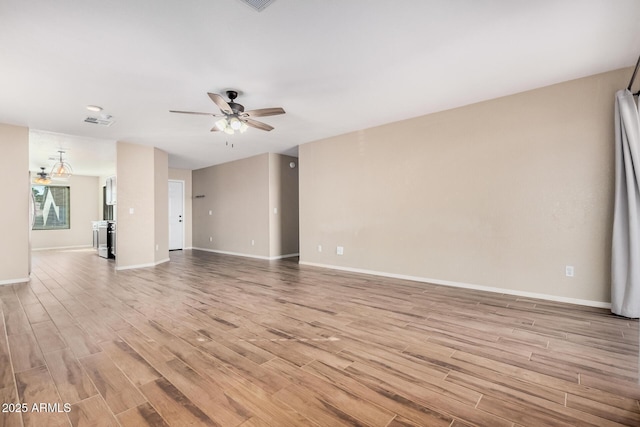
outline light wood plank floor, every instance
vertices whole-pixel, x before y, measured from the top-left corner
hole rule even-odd
[[[589,426],[640,425],[638,373],[638,322],[613,316],[606,310],[299,266],[295,260],[272,262],[193,251],[171,252],[171,262],[154,268],[115,272],[112,262],[98,257],[93,251],[35,252],[31,283],[0,287],[0,401],[3,405],[0,426],[341,426]]]

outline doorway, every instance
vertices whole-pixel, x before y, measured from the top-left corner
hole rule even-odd
[[[168,214],[169,220],[169,250],[182,250],[184,247],[184,181],[174,180],[169,180],[168,184],[169,198]]]

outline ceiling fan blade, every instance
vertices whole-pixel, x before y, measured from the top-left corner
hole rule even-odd
[[[210,113],[198,112],[184,111],[170,110],[171,113],[191,114],[198,115],[217,116],[219,116],[218,114]]]
[[[282,114],[286,114],[285,113],[284,109],[279,107],[272,108],[267,108],[251,110],[244,112],[243,116],[252,117],[257,117],[270,116]]]
[[[220,131],[220,129],[216,126],[215,126],[209,131],[213,132]]]
[[[233,114],[233,112],[231,108],[227,102],[223,99],[221,95],[213,93],[208,93],[208,95],[211,99],[220,109],[223,113],[228,114]]]
[[[274,127],[262,122],[250,119],[243,119],[244,122],[249,126],[266,131],[270,131],[274,129]]]

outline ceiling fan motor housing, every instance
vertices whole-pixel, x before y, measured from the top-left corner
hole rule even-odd
[[[229,100],[228,104],[234,113],[235,114],[241,113],[244,112],[244,106],[238,103],[233,102],[237,97],[239,92],[231,90],[226,91]]]
[[[237,114],[244,112],[244,106],[240,104],[233,102],[229,102],[228,104],[234,113]]]

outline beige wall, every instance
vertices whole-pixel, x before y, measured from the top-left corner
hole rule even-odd
[[[53,181],[51,185],[70,186],[70,218],[71,222],[70,229],[58,230],[33,230],[31,235],[32,249],[44,249],[92,246],[93,241],[91,221],[102,219],[102,208],[98,209],[101,191],[97,190],[99,183],[98,177],[72,175],[67,182],[59,182]]]
[[[193,232],[192,209],[193,204],[192,195],[192,170],[176,169],[169,169],[169,180],[176,180],[184,182],[184,214],[183,212],[185,249],[189,249],[193,247]]]
[[[162,214],[156,210],[164,210],[166,217],[168,190],[167,154],[155,148],[122,142],[117,142],[117,221],[116,262],[119,269],[149,266],[168,259],[168,218],[161,226]],[[164,192],[165,196],[160,195]]]
[[[167,261],[169,257],[168,242],[168,230],[169,226],[168,213],[168,154],[160,149],[154,148],[154,176],[155,180],[154,185],[155,199],[154,197],[155,209],[155,264]]]
[[[263,154],[257,156],[193,171],[193,248],[261,257],[269,257],[269,154]]]
[[[270,259],[298,253],[298,177],[297,158],[269,153],[193,171],[193,248]],[[289,161],[296,161],[296,169],[289,168]]]
[[[30,193],[28,128],[23,127],[0,124],[0,181],[5,183],[2,192],[3,207],[0,211],[0,223],[3,229],[0,241],[0,284],[28,281],[29,271],[29,256],[30,208],[29,201]]]
[[[269,154],[269,205],[270,227],[270,258],[299,253],[298,241],[298,158],[277,154]],[[295,168],[290,168],[290,162],[294,162]]]
[[[610,250],[613,190],[613,126],[614,92],[627,85],[631,70],[625,69],[590,77],[307,144],[300,146],[300,218],[301,262],[436,280],[445,283],[486,287],[597,303],[610,301]],[[565,277],[565,265],[575,266],[575,278]],[[335,254],[338,244],[345,248],[342,256]]]

